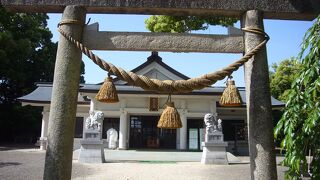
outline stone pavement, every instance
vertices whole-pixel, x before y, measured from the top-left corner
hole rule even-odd
[[[201,160],[202,152],[198,152],[176,151],[168,151],[144,150],[111,150],[105,149],[105,158],[107,162],[110,161],[120,161],[118,160],[125,161],[164,161],[185,162],[200,162]],[[230,153],[227,152],[227,155],[229,162],[234,163],[249,163],[249,161],[248,157],[242,156],[244,157],[236,157]],[[74,151],[73,156],[73,160],[78,160],[79,153],[79,149]]]
[[[78,163],[76,159],[73,162],[72,179],[82,180],[83,179],[129,180],[163,180],[177,180],[181,179],[186,180],[213,180],[217,179],[233,180],[250,179],[250,164],[245,162],[248,161],[248,157],[240,157],[240,159],[245,163],[238,163],[230,165],[204,165],[200,164],[201,153],[197,152],[170,152],[148,151],[134,151],[136,150],[123,151],[113,150],[115,151],[106,150],[105,153],[108,163],[98,164],[92,164]],[[42,179],[43,174],[45,151],[41,151],[36,149],[16,149],[0,147],[0,180],[33,180]],[[285,168],[286,167],[278,166],[278,178],[282,180]],[[199,158],[199,162],[182,162],[180,161],[182,157],[193,159]],[[77,151],[73,154],[76,155]]]

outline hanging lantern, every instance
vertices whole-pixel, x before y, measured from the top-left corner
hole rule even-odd
[[[171,102],[171,95],[169,95],[168,100],[166,104],[166,107],[162,113],[158,122],[157,126],[158,128],[171,129],[175,129],[180,128],[182,127],[182,123],[178,111],[175,107],[173,102]]]
[[[221,106],[227,106],[231,107],[236,106],[240,106],[242,105],[242,101],[238,90],[236,86],[235,87],[235,82],[236,81],[232,80],[232,76],[229,76],[227,82],[227,86],[223,92],[219,102]]]
[[[108,76],[105,80],[96,96],[95,97],[96,100],[100,102],[109,103],[114,103],[119,102],[118,95],[116,91],[116,88],[113,82],[113,80],[111,76],[109,74]]]

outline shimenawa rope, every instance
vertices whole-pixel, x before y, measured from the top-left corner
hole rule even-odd
[[[138,75],[132,72],[127,72],[121,68],[116,67],[112,64],[105,61],[95,54],[83,44],[69,35],[64,32],[61,28],[61,26],[66,24],[70,24],[85,25],[73,20],[63,20],[58,25],[58,31],[67,39],[74,44],[88,57],[96,64],[102,69],[109,72],[109,74],[117,76],[121,80],[126,81],[129,85],[138,86],[146,90],[148,90],[163,93],[168,93],[172,94],[177,93],[185,93],[193,91],[193,90],[202,89],[211,85],[215,83],[216,81],[221,80],[230,75],[246,62],[262,48],[266,44],[269,39],[269,37],[263,30],[255,28],[242,28],[243,31],[252,33],[262,35],[265,39],[254,48],[248,52],[240,59],[220,70],[207,74],[205,74],[199,77],[186,80],[178,80],[174,81],[170,80],[166,80],[162,81],[157,79],[151,79],[147,77],[142,75]]]

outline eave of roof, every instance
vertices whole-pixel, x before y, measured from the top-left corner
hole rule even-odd
[[[34,103],[49,104],[51,103],[52,85],[52,83],[48,83],[44,82],[45,83],[38,83],[35,85],[39,86],[32,92],[24,96],[17,98],[20,102],[29,103]],[[89,101],[80,96],[78,96],[77,104],[90,104],[90,99]]]
[[[46,84],[40,83],[42,84],[37,84],[38,88],[29,94],[22,97],[18,98],[21,102],[32,103],[37,103],[50,104],[52,88],[52,84]],[[189,93],[181,93],[176,95],[188,95],[192,96],[197,95],[204,96],[213,95],[220,96],[222,93],[225,87],[209,87],[199,90],[195,90]],[[150,91],[146,91],[139,87],[130,86],[124,85],[116,85],[117,92],[120,94],[160,94],[155,92]],[[99,90],[101,85],[93,84],[81,84],[79,88],[79,92],[88,93],[97,93]],[[246,99],[245,88],[239,87],[238,89],[243,102],[241,107],[246,108]],[[279,101],[272,97],[271,96],[272,108],[280,107],[284,107],[285,105],[283,102]],[[78,104],[89,104],[91,101],[81,96],[78,96]],[[222,107],[219,104],[218,107]]]
[[[160,93],[152,91],[148,91],[143,89],[139,87],[124,85],[116,85],[117,93],[120,94],[168,94],[166,93]],[[209,87],[199,90],[195,90],[191,92],[187,93],[180,93],[176,95],[221,95],[224,89],[223,87]],[[99,90],[101,85],[91,84],[84,84],[83,86],[79,88],[79,92],[90,93],[97,93]]]

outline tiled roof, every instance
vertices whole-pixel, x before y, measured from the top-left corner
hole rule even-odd
[[[52,84],[37,84],[38,87],[34,91],[29,94],[22,97],[18,98],[21,102],[44,103],[50,103],[52,90]],[[117,92],[120,94],[159,94],[157,93],[143,90],[142,88],[138,87],[123,85],[116,85]],[[183,93],[177,95],[213,95],[220,96],[222,93],[225,87],[209,87],[199,90],[195,90],[189,93]],[[79,90],[79,92],[93,93],[97,93],[99,90],[101,85],[91,84],[81,84]],[[246,104],[246,101],[245,88],[241,87],[238,88],[238,89],[243,102],[243,106],[247,105]],[[272,97],[271,98],[272,106],[275,107],[282,107],[285,105],[283,102],[279,101]],[[90,100],[83,98],[85,97],[78,96],[78,103],[81,104],[86,104],[90,102]]]

